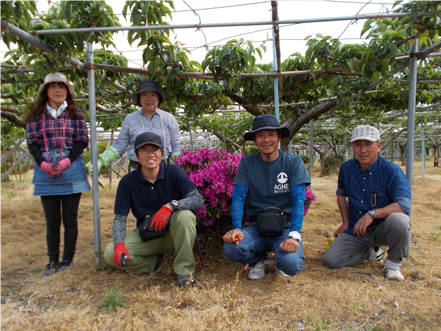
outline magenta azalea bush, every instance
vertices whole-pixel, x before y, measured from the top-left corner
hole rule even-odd
[[[190,151],[184,151],[175,159],[175,163],[182,167],[192,181],[205,199],[205,208],[194,211],[197,217],[205,226],[211,226],[219,219],[231,216],[230,212],[233,187],[233,183],[242,154],[230,154],[226,151],[221,149],[211,150],[207,148],[203,148],[196,152]]]
[[[211,226],[215,224],[217,220],[231,217],[231,204],[233,189],[233,182],[241,159],[244,154],[230,154],[226,151],[221,149],[211,150],[207,148],[203,148],[196,152],[192,151],[184,151],[175,159],[175,163],[184,169],[186,173],[205,199],[205,204],[204,208],[195,211],[196,217],[201,221],[204,226]],[[314,194],[306,187],[306,195],[304,216],[307,214],[311,204],[316,198]]]

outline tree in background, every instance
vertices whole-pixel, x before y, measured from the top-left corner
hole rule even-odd
[[[257,64],[256,59],[265,49],[264,45],[257,47],[243,40],[230,40],[224,45],[210,49],[201,63],[189,60],[188,50],[169,40],[169,30],[153,30],[129,31],[128,38],[130,43],[144,48],[142,56],[147,76],[122,72],[128,65],[127,59],[110,51],[114,32],[53,34],[36,36],[40,41],[55,52],[44,52],[8,32],[7,25],[12,24],[24,31],[52,29],[92,27],[120,27],[118,18],[104,1],[61,1],[52,5],[47,14],[38,14],[34,1],[1,1],[2,37],[6,45],[17,44],[18,48],[9,50],[2,65],[2,117],[23,128],[22,114],[28,110],[37,93],[37,88],[48,71],[58,71],[61,67],[80,93],[77,97],[87,99],[87,76],[84,65],[72,66],[72,58],[84,64],[86,57],[85,48],[86,42],[94,43],[94,63],[108,66],[106,70],[96,69],[97,112],[108,115],[98,120],[105,129],[116,128],[122,123],[116,114],[133,112],[131,92],[140,78],[153,78],[159,82],[167,96],[162,108],[174,114],[180,108],[184,110],[185,117],[197,122],[204,116],[234,104],[242,106],[250,117],[237,117],[249,122],[251,117],[264,113],[274,113],[273,77],[254,77],[253,75],[273,72],[272,64]],[[393,113],[406,111],[408,98],[409,58],[399,58],[410,54],[412,43],[419,42],[419,53],[410,55],[418,57],[418,76],[417,105],[441,103],[441,59],[427,56],[441,48],[441,24],[440,19],[441,1],[413,1],[402,5],[399,1],[393,6],[396,13],[411,13],[411,16],[383,19],[367,20],[361,33],[367,40],[362,44],[342,44],[339,40],[327,36],[317,35],[307,41],[308,48],[305,55],[294,53],[281,62],[281,72],[309,70],[309,75],[282,76],[279,80],[280,123],[290,129],[290,138],[294,137],[305,124],[329,114],[332,122],[343,128],[348,128],[361,120],[382,121]],[[172,1],[126,1],[123,12],[133,25],[161,25],[170,24],[174,7]],[[242,145],[241,135],[242,125],[238,125],[235,135],[228,131],[233,129],[213,120],[210,127],[225,142],[233,137],[235,143]],[[433,117],[439,126],[439,107],[432,110]],[[87,115],[87,101],[78,103]],[[17,66],[30,68],[29,72],[17,70]]]

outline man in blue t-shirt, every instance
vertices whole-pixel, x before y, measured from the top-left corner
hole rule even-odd
[[[172,164],[161,163],[164,147],[160,136],[150,132],[144,132],[137,136],[134,144],[135,152],[140,164],[138,168],[124,176],[119,183],[116,196],[114,210],[113,236],[114,241],[107,246],[104,253],[104,257],[107,263],[115,267],[141,273],[149,273],[158,269],[163,259],[163,254],[169,254],[174,255],[173,268],[177,276],[177,284],[181,286],[192,286],[195,282],[193,275],[196,265],[193,253],[193,248],[196,237],[196,216],[190,211],[203,208],[204,202],[201,196],[182,168]],[[151,217],[151,228],[158,232],[168,227],[168,231],[161,237],[147,241],[142,241],[140,233],[136,230],[126,235],[126,220],[130,209],[137,220],[137,225],[144,224],[144,220]]]
[[[411,197],[410,186],[407,179],[399,166],[382,158],[379,154],[381,149],[380,134],[379,130],[371,126],[358,126],[353,130],[351,140],[354,158],[343,163],[340,168],[338,179],[337,202],[342,218],[342,225],[333,233],[337,237],[333,242],[324,256],[324,263],[331,268],[338,268],[351,266],[359,264],[366,260],[382,260],[385,246],[389,247],[384,265],[387,279],[401,281],[405,279],[400,270],[403,258],[409,257],[411,229],[410,213],[411,209]]]
[[[228,231],[223,237],[225,243],[223,248],[224,254],[229,260],[250,265],[248,279],[253,280],[263,279],[265,273],[265,260],[268,252],[275,252],[276,274],[287,277],[295,275],[302,269],[304,257],[301,230],[303,221],[306,186],[310,184],[310,180],[303,162],[300,157],[286,153],[277,148],[282,138],[290,136],[288,128],[280,126],[279,122],[274,115],[258,115],[253,121],[252,131],[244,133],[244,140],[254,141],[260,152],[255,154],[244,156],[240,162],[234,182],[232,202],[232,230]],[[246,228],[242,228],[245,204],[247,214],[251,222]]]

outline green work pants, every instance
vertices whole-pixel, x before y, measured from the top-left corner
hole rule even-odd
[[[175,273],[181,275],[188,275],[194,273],[196,265],[193,253],[193,248],[196,237],[196,217],[190,210],[183,210],[172,213],[169,230],[165,236],[145,242],[142,241],[136,228],[133,232],[127,234],[124,241],[126,247],[129,253],[130,259],[128,265],[124,269],[135,272],[144,273],[148,273],[154,271],[159,255],[166,254],[173,254],[175,257],[173,263],[173,268]],[[110,242],[105,249],[104,256],[105,261],[110,265],[117,268],[122,268],[113,262],[114,250],[114,242]]]

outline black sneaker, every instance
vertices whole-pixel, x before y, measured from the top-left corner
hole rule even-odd
[[[46,266],[45,270],[42,275],[42,279],[44,277],[47,277],[57,272],[59,268],[59,263],[54,261],[52,261]]]
[[[72,267],[72,261],[68,260],[63,260],[63,261],[59,263],[59,267],[58,271],[62,272],[63,271],[67,270],[68,268]]]
[[[382,262],[384,260],[386,252],[387,252],[387,246],[375,246],[377,247],[373,247],[375,252],[375,258],[377,261]]]
[[[157,256],[157,260],[153,271],[157,271],[162,264],[164,257],[164,255],[162,254],[158,255]]]
[[[194,286],[196,282],[195,278],[191,275],[179,275],[178,273],[177,278],[177,285],[180,286],[178,287],[189,288]]]

